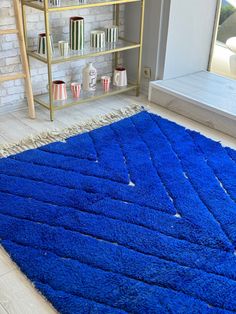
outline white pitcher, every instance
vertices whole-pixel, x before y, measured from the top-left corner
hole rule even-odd
[[[119,87],[123,87],[127,86],[127,72],[125,68],[123,67],[117,67],[114,72],[113,83],[113,85]]]
[[[86,91],[95,91],[96,89],[97,75],[97,71],[96,69],[91,62],[86,65],[86,66],[83,70],[83,90]]]

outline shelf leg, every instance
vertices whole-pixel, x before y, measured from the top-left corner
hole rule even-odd
[[[54,110],[50,108],[50,121],[53,122],[54,120]]]
[[[117,4],[115,6],[115,13],[114,24],[119,27],[120,25],[120,6],[121,5]],[[116,52],[115,55],[114,67],[117,67],[119,60],[119,52]]]
[[[44,15],[45,27],[46,39],[47,53],[47,57],[48,77],[48,87],[49,93],[50,119],[52,122],[54,119],[54,108],[53,104],[52,85],[52,60],[51,51],[50,32],[49,19],[48,4],[48,0],[44,0]]]
[[[23,25],[24,37],[26,49],[27,53],[29,49],[28,48],[28,40],[27,23],[26,7],[23,2],[22,0],[21,3],[21,7],[22,13]],[[29,71],[31,71],[30,60],[28,53],[27,54],[28,63],[29,67]]]
[[[27,31],[27,27],[26,12],[26,8],[22,0],[21,3],[21,8],[22,14],[23,26],[24,38],[25,42],[26,50],[28,50],[28,42],[27,37],[28,39]]]
[[[141,83],[142,73],[142,64],[143,46],[143,39],[144,27],[145,9],[145,0],[141,0],[141,7],[140,24],[140,44],[138,62],[138,74],[137,85],[136,96],[138,97],[140,94]]]
[[[24,28],[24,23],[23,16],[21,10],[21,6],[19,0],[14,0],[14,6],[16,21],[16,26],[18,30],[19,47],[20,47],[21,60],[24,74],[25,74],[25,86],[26,94],[28,105],[28,109],[30,118],[34,119],[35,117],[35,111],[34,100],[31,81],[29,67],[27,56],[26,45],[25,47]]]
[[[26,52],[28,52],[28,40],[27,23],[26,7],[25,5],[22,0],[21,2],[21,10],[22,14],[23,28],[24,38],[26,50]],[[27,57],[29,70],[29,73],[31,73],[31,69],[30,60],[28,53],[27,53]]]

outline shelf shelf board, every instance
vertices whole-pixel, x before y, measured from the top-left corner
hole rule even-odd
[[[110,91],[106,92],[104,92],[100,82],[99,84],[98,82],[96,91],[92,92],[87,92],[81,91],[81,94],[79,99],[77,99],[73,98],[69,89],[67,89],[68,98],[64,101],[54,101],[53,104],[53,109],[56,110],[60,110],[64,108],[87,102],[106,97],[119,94],[122,93],[132,90],[136,89],[138,86],[133,84],[129,84],[128,86],[124,87],[116,87],[111,85]],[[50,110],[49,99],[49,95],[50,94],[47,93],[40,95],[34,97],[35,101],[36,102]]]
[[[62,11],[78,9],[88,8],[118,4],[123,4],[127,3],[140,2],[140,0],[84,0],[80,2],[80,0],[61,0],[61,5],[59,6],[54,6],[50,5],[48,8],[48,12]],[[23,0],[23,4],[28,6],[39,10],[44,11],[44,4],[40,2],[37,0]]]
[[[110,44],[105,44],[107,45],[103,48],[94,48],[90,47],[90,43],[86,43],[85,45],[85,49],[81,51],[70,51],[70,54],[66,57],[60,57],[58,48],[53,49],[55,50],[51,63],[56,64],[71,61],[88,58],[91,57],[99,56],[111,53],[123,51],[138,48],[140,47],[140,44],[132,42],[127,41],[123,39],[118,39],[120,40],[116,43]],[[40,54],[36,51],[27,51],[28,55],[45,63],[47,63],[47,56],[45,55]]]

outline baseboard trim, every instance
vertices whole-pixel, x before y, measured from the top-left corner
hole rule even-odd
[[[236,138],[235,117],[236,116],[224,115],[219,112],[213,111],[212,112],[211,108],[208,109],[205,107],[197,105],[195,103],[172,94],[165,91],[165,92],[155,88],[155,87],[150,84],[149,91],[149,101],[150,101],[178,114],[180,114],[195,121],[199,122],[206,126],[219,131]]]

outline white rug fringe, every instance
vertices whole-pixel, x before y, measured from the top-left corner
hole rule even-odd
[[[32,149],[54,142],[59,141],[63,141],[71,136],[79,134],[90,131],[103,126],[108,125],[112,123],[133,115],[144,110],[144,107],[137,105],[130,105],[110,113],[103,115],[96,116],[96,117],[87,121],[76,124],[71,127],[62,130],[56,129],[43,132],[37,135],[33,135],[22,140],[17,143],[8,144],[0,145],[0,158],[5,157],[22,152],[26,150]]]

